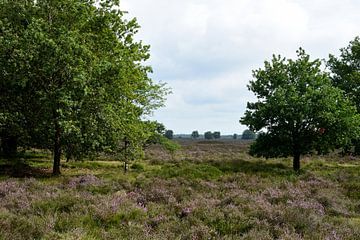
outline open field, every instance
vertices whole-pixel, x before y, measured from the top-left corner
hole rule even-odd
[[[48,154],[39,152],[26,154],[21,162],[14,164],[0,160],[0,239],[330,239],[360,239],[360,159],[335,155],[323,157],[315,156],[305,156],[302,160],[302,171],[298,174],[293,173],[291,159],[280,159],[268,160],[253,158],[247,154],[248,143],[240,141],[181,141],[182,149],[172,155],[155,145],[147,151],[146,159],[132,163],[129,173],[123,174],[122,163],[115,161],[91,161],[62,163],[62,175],[58,177],[50,177],[51,160]],[[26,170],[17,172],[21,168]]]

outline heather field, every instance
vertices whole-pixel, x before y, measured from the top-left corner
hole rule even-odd
[[[50,154],[39,152],[28,152],[17,163],[1,160],[0,173],[0,239],[191,239],[347,239],[360,239],[360,159],[334,154],[330,156],[303,156],[302,161],[302,171],[297,174],[293,172],[291,159],[279,159],[269,160],[253,158],[247,154],[249,143],[238,141],[182,141],[181,149],[172,155],[157,145],[148,149],[144,160],[133,162],[128,173],[124,174],[121,162],[105,160],[62,163],[62,176],[52,177],[50,173],[52,163]]]

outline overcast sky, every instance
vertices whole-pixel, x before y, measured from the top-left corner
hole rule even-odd
[[[347,46],[350,41],[360,34],[360,0],[191,0],[121,0],[121,8],[129,12],[128,17],[136,17],[141,27],[138,37],[146,44],[151,45],[151,59],[147,63],[153,67],[154,73],[151,77],[156,81],[166,82],[172,89],[173,94],[169,95],[165,107],[155,112],[154,118],[176,133],[190,133],[195,129],[201,133],[208,131],[219,131],[223,134],[241,133],[247,127],[239,125],[239,120],[245,111],[247,102],[256,100],[246,86],[252,78],[252,70],[262,67],[264,60],[270,60],[273,54],[280,54],[285,57],[293,58],[297,49],[301,47],[314,58],[327,58],[329,53],[338,55],[340,48]]]

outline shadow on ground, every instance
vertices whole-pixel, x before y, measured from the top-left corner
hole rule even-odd
[[[32,167],[23,161],[19,160],[15,160],[9,161],[9,160],[0,164],[0,176],[14,177],[19,178],[31,177],[42,178],[47,178],[52,176],[51,171],[50,169],[46,168],[42,168]]]

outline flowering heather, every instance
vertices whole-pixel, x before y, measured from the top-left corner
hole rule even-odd
[[[304,166],[305,170],[299,174],[293,174],[290,159],[263,160],[250,157],[246,153],[246,148],[239,142],[220,143],[184,142],[181,150],[170,159],[166,159],[166,154],[159,148],[153,148],[145,161],[139,162],[144,168],[134,169],[125,174],[118,167],[110,168],[115,163],[66,163],[63,169],[63,175],[55,178],[9,178],[3,175],[0,181],[0,239],[163,239],[330,239],[360,239],[360,194],[356,194],[360,186],[360,164],[356,162],[346,163],[344,167],[333,159],[327,160],[327,168],[322,168],[324,160],[311,162],[310,156]],[[51,167],[51,161],[44,160],[40,166],[47,164]],[[38,161],[29,161],[35,168]]]
[[[82,187],[91,185],[94,186],[98,186],[102,184],[102,182],[100,179],[93,175],[84,175],[82,176],[74,177],[69,180],[68,186],[71,188]]]

